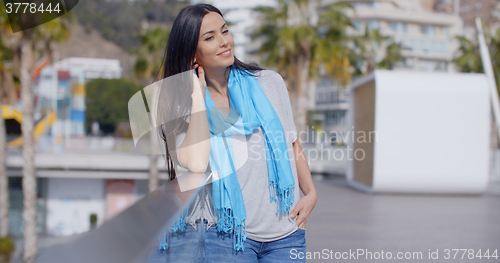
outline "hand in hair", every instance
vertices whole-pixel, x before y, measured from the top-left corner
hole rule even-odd
[[[203,67],[195,62],[193,69],[198,69],[198,76],[197,78],[195,74],[193,74],[195,78],[193,84],[193,93],[199,90],[202,92],[203,98],[205,94],[205,90],[207,86],[206,82],[205,75]]]
[[[185,139],[179,147],[177,151],[177,155],[179,163],[194,173],[202,173],[206,171],[208,166],[210,150],[210,133],[206,111],[205,100],[206,82],[203,67],[197,64],[193,64],[193,69],[198,68],[198,78],[193,71],[193,82],[192,103],[190,119]]]

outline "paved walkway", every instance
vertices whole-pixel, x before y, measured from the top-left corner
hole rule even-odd
[[[485,195],[430,195],[402,194],[378,194],[370,195],[354,190],[346,185],[345,178],[335,177],[321,180],[322,176],[315,176],[315,183],[318,193],[318,202],[308,222],[306,234],[308,252],[321,252],[326,248],[329,255],[316,253],[316,260],[310,260],[306,262],[321,262],[331,260],[333,250],[333,260],[361,262],[385,262],[386,260],[367,259],[364,255],[356,257],[344,253],[344,256],[352,259],[335,259],[335,252],[348,252],[360,249],[372,252],[375,258],[375,252],[384,252],[384,259],[390,251],[394,259],[398,252],[422,252],[421,260],[413,259],[391,260],[391,262],[453,262],[457,261],[474,262],[500,262],[500,184],[492,184]],[[466,253],[463,260],[457,259],[462,257],[463,251],[458,252],[453,261],[455,251],[451,251],[450,259],[446,260],[446,249],[474,249],[474,256],[480,248],[483,254],[490,248],[490,256],[496,248],[499,259],[465,259],[469,255]],[[438,251],[439,260],[429,260],[429,251],[434,252]]]

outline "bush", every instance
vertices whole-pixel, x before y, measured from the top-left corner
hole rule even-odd
[[[90,216],[90,223],[91,229],[94,229],[96,227],[97,223],[97,214],[93,213]]]
[[[8,237],[4,237],[0,238],[0,263],[6,263],[10,261],[13,251],[14,253],[15,248],[15,244],[13,240],[10,236],[6,236]]]
[[[89,81],[86,85],[86,91],[87,95],[86,102],[86,126],[89,130],[91,125],[95,120],[99,123],[100,127],[104,134],[112,134],[120,122],[129,122],[128,109],[128,101],[135,93],[141,90],[143,86],[134,82],[122,79],[96,79]]]

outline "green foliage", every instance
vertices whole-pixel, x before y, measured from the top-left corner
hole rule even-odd
[[[403,58],[401,54],[402,46],[401,44],[397,43],[393,43],[386,46],[386,56],[380,62],[376,64],[376,68],[390,69],[394,69],[395,64],[403,60]]]
[[[334,3],[324,10],[320,10],[319,20],[316,24],[308,18],[307,13],[308,0],[278,0],[278,8],[259,6],[253,10],[260,14],[260,20],[264,23],[250,36],[254,39],[262,39],[263,43],[258,52],[264,59],[263,64],[275,67],[284,77],[293,79],[297,73],[295,68],[305,61],[310,61],[308,71],[311,78],[318,77],[318,68],[320,64],[325,64],[328,73],[344,84],[351,80],[348,72],[350,65],[347,57],[349,53],[346,43],[348,39],[345,30],[352,25],[346,13],[350,6],[342,2]]]
[[[353,37],[353,42],[356,48],[352,52],[349,57],[355,69],[353,75],[354,77],[367,74],[378,68],[393,69],[396,63],[400,62],[403,58],[401,54],[402,47],[401,44],[395,43],[392,37],[383,35],[378,29],[369,30],[367,27],[364,32],[363,36]],[[385,55],[378,63],[379,57],[379,49],[385,46]]]
[[[315,25],[305,17],[305,6],[299,6],[309,1],[305,0],[280,0],[278,8],[260,6],[254,9],[259,14],[263,23],[251,36],[255,39],[263,38],[263,43],[258,52],[264,59],[263,64],[276,67],[283,76],[293,79],[294,75],[293,70],[301,56],[307,58],[310,52],[309,78],[318,78],[318,67],[323,64],[328,75],[337,80],[342,86],[346,86],[355,76],[367,74],[376,68],[392,69],[395,65],[403,59],[401,52],[402,48],[400,44],[393,43],[392,38],[382,35],[379,30],[366,30],[363,36],[351,36],[347,35],[347,29],[354,28],[347,13],[353,9],[348,3],[337,2],[319,10],[319,20]],[[289,23],[291,19],[290,13],[294,5],[298,5],[301,12],[293,18],[295,24]],[[383,48],[385,44],[385,57],[379,59],[379,48]],[[350,43],[355,44],[352,48]]]
[[[134,70],[136,74],[137,78],[138,77],[146,75],[149,67],[148,60],[145,58],[141,56],[139,57],[138,57],[134,65]]]
[[[15,244],[11,237],[9,236],[5,237],[1,237],[0,240],[0,263],[5,263],[9,262],[13,252],[15,251]]]
[[[457,39],[460,44],[459,50],[456,52],[460,54],[453,61],[458,68],[462,72],[471,72],[482,73],[484,72],[479,50],[479,46],[468,39],[462,36],[458,36]]]
[[[133,95],[143,87],[135,82],[121,79],[95,79],[86,84],[87,101],[86,118],[86,126],[89,127],[96,120],[100,125],[101,130],[106,134],[112,133],[118,124],[123,121],[128,121],[128,101]]]
[[[5,47],[2,43],[2,38],[0,38],[0,65],[2,65],[6,62],[4,61],[11,61],[12,59],[12,52]],[[1,9],[0,11],[1,13]]]
[[[478,43],[472,41],[464,37],[458,36],[457,38],[460,44],[459,49],[455,55],[453,62],[458,68],[462,72],[467,72],[484,73],[484,69],[482,63]],[[492,33],[489,26],[485,26],[485,38],[489,51],[494,73],[497,87],[498,90],[500,87],[500,28]]]
[[[92,225],[97,223],[97,214],[94,213],[90,215],[90,224]]]
[[[161,63],[164,55],[164,51],[167,43],[170,32],[170,30],[158,27],[157,28],[145,30],[147,31],[140,35],[140,39],[141,45],[137,48],[131,50],[131,53],[139,55],[134,65],[134,70],[137,78],[145,77],[150,78],[148,77],[154,78],[161,66]],[[150,82],[149,79],[145,82]]]

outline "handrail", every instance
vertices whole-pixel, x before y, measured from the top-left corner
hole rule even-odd
[[[145,262],[150,249],[158,243],[158,239],[174,221],[186,207],[192,203],[203,185],[207,183],[210,178],[207,174],[195,174],[188,172],[179,176],[179,180],[175,179],[161,186],[155,191],[151,193],[126,210],[96,229],[69,243],[47,249],[45,253],[37,256],[36,263],[86,263],[90,262],[101,263],[128,263]]]

